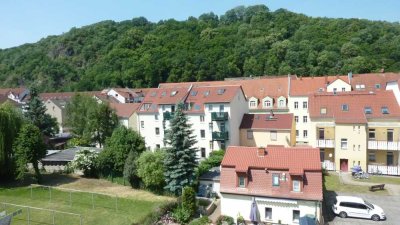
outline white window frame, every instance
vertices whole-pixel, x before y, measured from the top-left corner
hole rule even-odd
[[[295,122],[298,123],[299,119],[298,121],[298,116],[295,116]]]
[[[303,109],[307,109],[308,107],[308,102],[307,101],[303,101]]]
[[[292,180],[292,187],[293,185],[292,190],[294,192],[300,192],[301,190],[301,181],[296,179]]]
[[[307,130],[303,130],[303,138],[308,138],[308,131]]]
[[[254,139],[254,135],[252,130],[247,130],[247,139]]]
[[[272,141],[276,141],[277,139],[277,131],[270,131],[270,140]]]
[[[205,120],[205,116],[204,115],[200,115],[200,122],[204,122]]]
[[[144,128],[144,121],[141,121],[141,128]]]
[[[303,116],[303,123],[307,123],[308,121],[308,120],[307,116]]]
[[[280,185],[280,177],[279,173],[273,173],[272,176],[272,186],[277,187],[281,186]]]
[[[341,138],[341,149],[347,150],[348,148],[348,139],[346,138]]]
[[[298,109],[298,101],[295,101],[294,104],[294,109]]]
[[[246,186],[246,185],[245,182],[246,184],[245,177],[243,176],[238,176],[238,187],[243,188],[247,187]]]

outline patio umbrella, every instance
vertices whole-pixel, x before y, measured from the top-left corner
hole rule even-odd
[[[258,223],[259,221],[258,222],[258,218],[257,211],[258,213],[257,206],[255,199],[254,197],[253,200],[251,207],[250,218],[251,222],[252,222]]]

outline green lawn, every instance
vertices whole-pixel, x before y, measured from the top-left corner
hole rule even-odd
[[[388,194],[387,190],[376,191],[374,192],[369,191],[369,187],[368,186],[354,185],[341,184],[338,176],[332,173],[329,173],[331,174],[325,176],[325,187],[326,191],[342,192],[347,193],[367,193],[379,195],[386,195]]]
[[[354,179],[357,181],[363,182],[367,182],[381,184],[393,184],[400,185],[400,178],[398,177],[379,176],[372,176],[370,175],[369,179]]]
[[[83,219],[83,224],[88,225],[116,225],[138,223],[144,218],[150,215],[155,208],[166,201],[155,201],[137,200],[130,198],[118,198],[116,203],[115,197],[106,195],[93,195],[94,209],[92,203],[92,194],[84,192],[80,192],[72,193],[72,205],[71,205],[69,192],[52,189],[50,202],[50,194],[48,190],[41,187],[33,188],[32,198],[30,188],[26,187],[20,187],[16,188],[0,188],[0,202],[4,202],[22,205],[26,205],[36,207],[81,214]],[[36,210],[31,210],[30,213],[31,220],[36,221],[29,224],[52,224],[53,217],[51,212]],[[79,225],[81,221],[79,217],[55,213],[55,221],[57,225]],[[14,219],[12,225],[28,224],[26,220],[28,216],[26,208],[23,208],[23,213]],[[16,207],[5,206],[7,213],[20,208]],[[4,211],[4,206],[0,203],[0,211]]]

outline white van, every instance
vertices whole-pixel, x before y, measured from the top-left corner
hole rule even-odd
[[[350,217],[366,218],[374,220],[374,221],[385,220],[386,218],[385,214],[382,208],[374,204],[372,204],[358,197],[344,196],[337,196],[334,204],[332,207],[333,212],[343,218]]]

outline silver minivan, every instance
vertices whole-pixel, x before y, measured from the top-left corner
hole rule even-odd
[[[371,219],[377,221],[386,219],[386,216],[382,208],[374,204],[372,204],[358,197],[346,196],[337,196],[335,202],[332,207],[333,212],[343,218],[350,217],[364,218]]]

